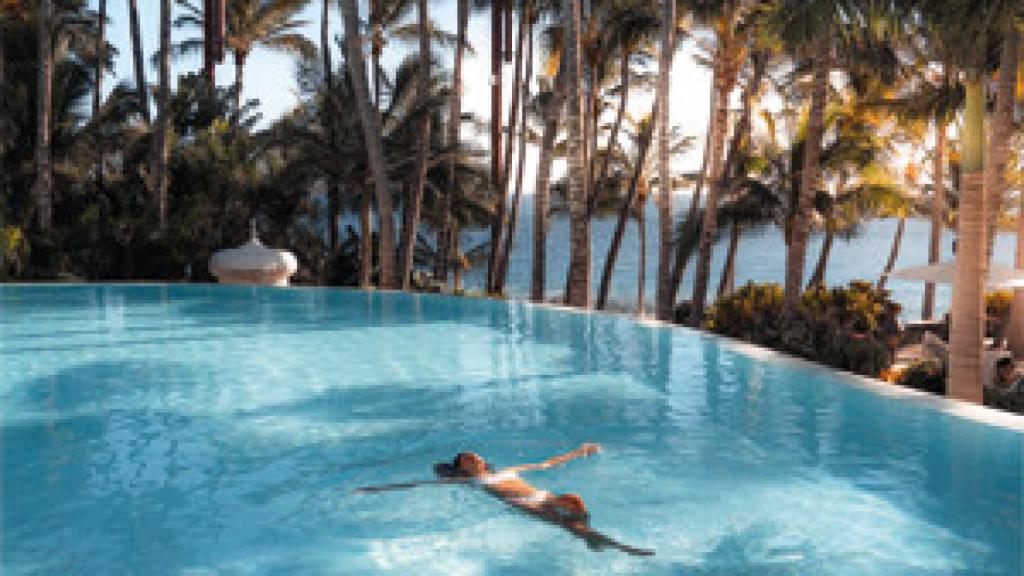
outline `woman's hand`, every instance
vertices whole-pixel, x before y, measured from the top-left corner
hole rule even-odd
[[[602,451],[602,447],[598,444],[594,443],[583,443],[576,451],[583,456],[591,456],[598,453]]]

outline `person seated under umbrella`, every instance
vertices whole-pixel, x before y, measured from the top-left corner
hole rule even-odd
[[[995,376],[993,384],[996,389],[1003,393],[1008,393],[1024,395],[1024,376],[1018,374],[1017,375],[1012,358],[1002,358],[996,362]]]

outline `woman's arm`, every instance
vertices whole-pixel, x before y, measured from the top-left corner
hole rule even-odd
[[[439,485],[463,483],[468,482],[467,478],[456,477],[458,478],[446,478],[418,481],[371,486],[357,488],[354,493],[373,493],[413,488],[430,485]]]
[[[587,443],[574,450],[564,454],[549,459],[539,464],[528,464],[511,467],[505,470],[516,472],[547,469],[567,462],[579,457],[590,456],[601,451],[600,445],[591,443]]]

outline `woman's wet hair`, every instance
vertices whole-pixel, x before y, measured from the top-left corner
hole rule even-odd
[[[449,478],[469,477],[469,474],[464,471],[460,466],[462,458],[472,454],[468,452],[460,452],[454,457],[453,461],[449,463],[443,462],[435,464],[434,469],[435,473],[439,476]],[[494,471],[489,464],[485,464],[486,471],[490,473]]]

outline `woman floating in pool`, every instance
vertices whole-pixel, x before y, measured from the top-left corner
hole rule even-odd
[[[579,457],[588,456],[598,453],[602,449],[596,444],[584,444],[575,450],[549,459],[539,464],[530,464],[510,467],[494,472],[482,457],[472,452],[460,452],[451,463],[438,463],[434,470],[440,479],[361,488],[356,491],[364,494],[429,485],[464,483],[481,486],[489,493],[520,510],[540,519],[553,523],[582,539],[593,549],[615,548],[633,555],[646,556],[654,555],[653,551],[635,548],[621,543],[589,528],[589,515],[581,497],[575,494],[555,494],[535,488],[519,477],[520,472],[548,469]]]

